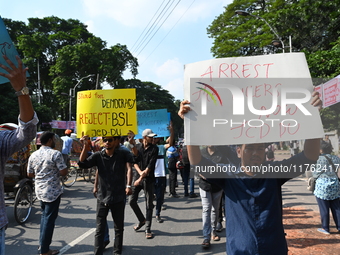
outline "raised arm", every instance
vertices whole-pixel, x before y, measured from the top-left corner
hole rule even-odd
[[[129,148],[135,157],[136,156],[138,155],[138,152],[136,148],[135,138],[134,140],[135,135],[133,131],[131,130],[129,130],[128,136]]]
[[[4,65],[0,64],[0,67],[4,69],[4,70],[8,72],[7,74],[3,73],[0,72],[0,75],[4,77],[8,78],[13,88],[16,92],[20,91],[24,88],[26,87],[26,72],[29,68],[23,68],[23,65],[21,60],[17,55],[16,58],[18,62],[18,67],[16,67],[14,63],[6,56],[3,56],[3,57],[10,67],[10,68]],[[27,122],[33,119],[34,115],[34,111],[31,100],[29,94],[25,95],[26,94],[22,95],[19,95],[18,97],[20,116],[20,120],[24,122]]]
[[[197,146],[187,145],[188,153],[189,160],[192,165],[198,164],[201,160],[201,152],[199,146]],[[178,110],[178,115],[183,119],[184,119],[184,115],[190,111],[190,105],[189,107],[190,102],[187,100],[185,100],[181,102],[179,112]]]
[[[164,146],[165,149],[167,149],[172,146],[174,145],[174,132],[173,128],[172,121],[170,121],[170,124],[168,128],[170,132],[170,136],[167,138],[166,143]]]
[[[89,149],[90,151],[90,146],[88,142],[89,137],[87,136],[82,136],[80,139],[81,142],[83,146],[82,149],[79,159],[80,162],[83,162],[87,157]]]
[[[305,140],[304,149],[304,153],[307,158],[311,160],[316,161],[318,160],[320,152],[320,142],[321,138],[318,138],[314,139],[307,139]],[[319,97],[319,93],[315,91],[312,94],[312,98],[311,103],[312,105],[319,108],[320,111],[322,107],[322,102],[320,98]]]

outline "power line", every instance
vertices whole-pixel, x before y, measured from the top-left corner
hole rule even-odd
[[[138,47],[133,51],[137,52],[150,35],[152,32],[163,18],[166,13],[167,13],[171,6],[173,2],[169,5],[169,4],[171,1],[169,0],[167,4],[165,5],[163,9],[159,14],[155,21],[154,21],[152,25],[148,30],[144,37],[143,36],[143,40],[139,43]],[[146,45],[145,44],[143,48],[145,48]],[[139,55],[138,53],[137,55]]]
[[[147,25],[139,36],[136,41],[131,48],[131,52],[132,51],[134,47],[137,43],[140,38],[143,34],[151,22],[154,18],[161,7],[165,1],[166,0],[163,0],[163,1],[160,6],[159,6],[157,10],[153,16],[150,20]]]
[[[138,56],[148,44],[158,31],[164,23],[169,17],[180,2],[182,0],[178,0],[178,2],[177,3],[165,19],[155,32],[149,40],[140,51],[137,55]]]
[[[160,12],[155,20],[148,30],[148,31],[143,37],[142,42],[144,42],[145,41],[150,30],[153,31],[155,27],[155,25],[158,25],[170,8],[172,4],[174,1],[171,3],[169,7],[167,7],[169,4],[171,0],[169,0],[167,4],[163,7],[162,11]],[[138,53],[136,56],[137,57],[144,49],[162,26],[169,17],[173,12],[174,10],[178,5],[181,1],[182,0],[178,0],[177,4],[174,6],[170,12],[166,17],[158,28],[153,34],[152,36]],[[158,12],[165,1],[166,0],[164,0],[157,10],[156,12],[151,19],[148,24],[144,29],[140,36],[138,38],[134,44],[135,46],[138,41],[138,40],[142,35],[157,13]],[[121,63],[120,65],[115,68],[114,72],[118,71],[124,64],[125,63]],[[136,50],[134,51],[137,51],[141,46],[142,45],[141,42],[139,42]],[[162,15],[162,14],[164,11],[165,9],[165,13]],[[117,79],[119,75],[120,74],[117,74]],[[184,14],[180,17],[182,18],[182,17]],[[176,25],[178,22],[177,20]],[[191,3],[190,7],[192,5]],[[172,30],[171,28],[170,32]],[[161,18],[158,17],[160,17],[161,15]]]
[[[195,0],[192,1],[192,2],[182,15],[176,22],[168,32],[158,44],[154,49],[146,58],[141,65],[145,63],[146,61],[154,52],[166,38],[178,23],[191,7],[194,4]]]

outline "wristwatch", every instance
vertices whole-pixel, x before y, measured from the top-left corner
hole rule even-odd
[[[20,96],[25,95],[29,95],[29,88],[26,86],[24,87],[20,90],[16,92],[15,91],[15,95],[19,97]]]

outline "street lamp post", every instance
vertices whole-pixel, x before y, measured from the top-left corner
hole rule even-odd
[[[76,96],[75,95],[75,90],[76,88],[80,83],[83,79],[88,78],[94,76],[94,74],[90,74],[90,75],[83,77],[82,77],[74,87],[73,89],[71,88],[70,87],[69,94],[69,121],[71,121],[72,109],[72,97]],[[73,90],[73,94],[72,96],[72,92]]]
[[[242,16],[250,16],[263,20],[268,26],[275,35],[279,40],[282,46],[283,53],[285,53],[285,46],[283,40],[281,38],[271,25],[263,18],[259,16],[251,14],[250,13],[243,10],[236,10],[235,13]],[[290,47],[290,51],[291,53],[291,49]]]

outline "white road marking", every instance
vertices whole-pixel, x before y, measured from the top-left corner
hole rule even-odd
[[[61,250],[60,248],[59,254],[61,255],[63,254],[70,249],[87,237],[93,233],[97,229],[93,228],[89,230],[85,233],[77,238],[67,245],[62,248]]]

